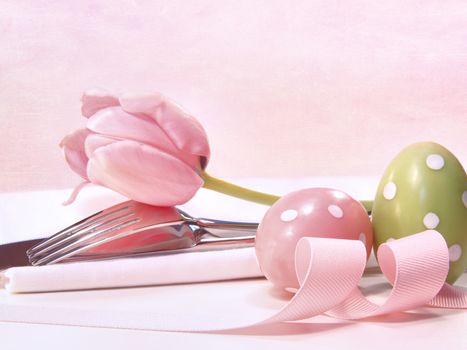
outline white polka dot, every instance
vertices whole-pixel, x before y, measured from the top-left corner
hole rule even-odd
[[[395,183],[393,182],[388,182],[385,186],[383,192],[384,199],[391,200],[396,196],[397,191],[397,187]]]
[[[431,213],[426,214],[424,218],[423,219],[423,223],[427,229],[432,229],[436,228],[439,224],[440,221],[438,216],[434,213],[430,212]]]
[[[280,217],[282,221],[287,222],[293,221],[298,215],[298,213],[296,210],[292,209],[288,209],[283,212],[282,213]]]
[[[364,233],[360,233],[359,238],[360,241],[364,244],[366,244],[366,235]]]
[[[386,243],[388,243],[394,241],[395,239],[391,237],[392,238],[388,238],[386,241]]]
[[[330,214],[336,218],[342,218],[343,216],[343,211],[339,206],[335,205],[331,205],[327,207]]]
[[[435,170],[440,170],[444,165],[444,159],[441,155],[435,154],[430,154],[426,159],[426,164],[430,169]]]
[[[459,260],[462,254],[462,250],[460,246],[461,245],[455,244],[450,247],[449,248],[449,258],[451,262],[455,262]]]
[[[467,191],[464,191],[462,195],[462,200],[465,207],[467,207]]]

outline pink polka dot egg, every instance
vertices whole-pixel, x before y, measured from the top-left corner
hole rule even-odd
[[[258,228],[255,243],[256,254],[262,271],[275,287],[282,289],[291,290],[298,288],[299,284],[296,276],[294,262],[295,248],[300,238],[305,237],[316,237],[361,240],[365,245],[368,257],[373,243],[373,234],[371,222],[362,204],[342,191],[326,188],[309,188],[290,193],[282,197],[268,210]]]

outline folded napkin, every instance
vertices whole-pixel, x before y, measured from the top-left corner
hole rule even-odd
[[[0,282],[7,291],[13,293],[56,291],[107,288],[158,285],[214,281],[245,278],[259,277],[263,276],[259,268],[253,247],[240,248],[212,251],[207,251],[146,257],[116,259],[112,260],[88,262],[80,262],[32,267],[15,267],[4,271],[1,275]]]

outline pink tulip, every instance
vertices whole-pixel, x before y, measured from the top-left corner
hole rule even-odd
[[[73,201],[77,194],[84,184],[91,183],[107,187],[137,201],[158,206],[170,206],[183,203],[189,200],[204,183],[202,173],[207,164],[210,154],[207,136],[201,124],[176,104],[158,93],[143,95],[124,95],[117,97],[102,91],[86,91],[82,98],[82,115],[88,118],[86,128],[80,129],[66,136],[60,143],[67,161],[72,170],[85,179],[84,183],[77,187],[69,202]]]
[[[89,183],[105,186],[135,201],[157,206],[172,206],[184,203],[191,199],[201,187],[260,204],[271,205],[278,200],[278,196],[247,189],[211,176],[204,171],[211,155],[206,133],[200,123],[175,103],[158,93],[139,95],[126,94],[118,97],[101,90],[88,90],[82,97],[82,113],[87,119],[86,128],[80,129],[64,137],[60,144],[69,167],[85,180],[76,187],[66,204],[72,203],[82,188]],[[362,202],[367,208],[371,208],[371,201]]]

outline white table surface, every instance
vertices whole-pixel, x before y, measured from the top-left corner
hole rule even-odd
[[[47,349],[64,348],[68,349],[99,348],[123,349],[188,348],[256,349],[261,348],[277,349],[344,348],[375,349],[388,349],[398,347],[406,349],[467,349],[467,311],[422,308],[412,311],[371,320],[355,321],[337,320],[323,315],[303,322],[262,327],[242,332],[226,332],[219,334],[204,334],[148,331],[0,322],[0,349]],[[0,289],[0,305],[17,305],[57,307],[63,306],[84,309],[113,310],[118,318],[118,311],[133,310],[155,315],[166,312],[175,313],[181,317],[196,318],[197,314],[217,316],[227,313],[247,313],[260,319],[278,310],[290,296],[274,293],[265,279],[253,279],[210,283],[103,290],[11,295]],[[58,230],[67,221],[72,222],[82,216],[93,212],[101,206],[120,201],[121,197],[110,194],[106,191],[94,190],[86,192],[80,200],[89,203],[84,208],[72,207],[60,208],[58,204],[67,193],[63,191],[7,194],[0,194],[0,243],[36,237]],[[376,188],[376,178],[315,178],[311,179],[273,181],[251,180],[242,182],[266,190],[275,189],[278,194],[294,189],[315,186],[336,187],[360,198],[371,198]],[[184,207],[194,214],[227,219],[255,220],[268,208],[228,199],[203,190],[194,200]],[[366,274],[361,283],[365,292],[371,293],[374,301],[382,301],[389,291],[389,286],[381,275],[375,272]],[[467,286],[467,274],[463,274],[457,285]],[[27,221],[22,217],[25,212],[29,213]]]

